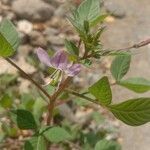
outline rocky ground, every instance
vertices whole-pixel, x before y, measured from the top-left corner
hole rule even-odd
[[[71,27],[65,18],[67,12],[72,8],[72,4],[77,5],[81,0],[0,0],[0,20],[4,17],[11,19],[15,24],[19,32],[22,39],[22,43],[18,51],[17,56],[13,59],[28,73],[33,74],[36,72],[36,68],[34,66],[30,65],[31,61],[26,61],[26,56],[34,54],[36,47],[40,46],[44,48],[60,49],[65,47],[63,45],[64,38],[72,39],[77,42],[78,38],[74,33]],[[120,48],[128,46],[134,43],[147,38],[150,34],[150,0],[144,0],[141,1],[137,0],[105,0],[103,8],[108,12],[112,14],[112,16],[107,17],[106,20],[107,29],[102,38],[102,42],[106,48]],[[120,132],[122,145],[124,150],[149,150],[150,144],[150,126],[149,124],[139,127],[133,128],[120,123]],[[128,74],[128,76],[143,76],[149,79],[150,75],[149,65],[150,61],[149,57],[150,55],[150,47],[148,46],[134,52],[131,70]],[[102,63],[95,62],[94,70],[92,74],[89,70],[85,70],[87,74],[86,83],[90,84],[97,80],[102,74],[106,72],[110,77],[110,74],[108,70],[110,66],[110,60],[109,58],[103,59]],[[114,93],[114,102],[119,102],[124,100],[127,98],[131,98],[139,96],[134,93],[122,88],[114,86],[113,89]],[[0,59],[0,64],[4,64],[1,66],[0,73],[6,72],[16,73],[13,67],[9,66],[4,60]],[[75,79],[76,84],[80,83],[81,85],[85,84],[82,78],[85,72]],[[28,90],[28,81],[21,79],[23,81],[20,89]],[[142,96],[148,96],[150,93],[147,93]]]
[[[127,16],[122,19],[118,20],[118,19],[108,25],[108,27],[103,39],[105,44],[104,45],[108,47],[112,47],[117,48],[124,47],[127,45],[133,44],[133,43],[141,40],[150,37],[150,17],[149,19],[150,11],[150,1],[148,0],[141,0],[143,1],[135,0],[112,0],[113,4],[117,3],[120,7],[124,9],[126,15]],[[150,124],[147,124],[140,127],[132,127],[121,124],[121,125],[120,129],[123,140],[123,150],[149,150],[150,144]],[[134,53],[131,67],[130,71],[127,76],[129,77],[138,76],[142,76],[148,79],[150,78],[150,72],[149,67],[150,61],[149,56],[150,58],[150,47],[148,46],[147,46],[139,50],[135,50]],[[114,93],[114,102],[122,101],[126,99],[127,98],[132,98],[141,96],[129,91],[118,87],[113,87]],[[150,96],[150,92],[142,95],[143,96]]]

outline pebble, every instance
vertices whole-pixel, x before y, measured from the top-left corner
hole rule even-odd
[[[57,0],[42,0],[49,4],[54,5],[52,6],[58,7],[59,5],[59,1]]]
[[[49,35],[47,38],[48,43],[55,45],[59,45],[59,46],[64,44],[64,40],[58,36],[55,36]]]
[[[54,7],[50,5],[49,5],[41,0],[17,0],[12,3],[12,10],[16,13],[19,18],[26,19],[32,21],[45,21],[49,19],[53,16]]]
[[[1,0],[2,3],[6,5],[11,5],[11,3],[15,0]]]
[[[109,16],[105,18],[105,22],[110,23],[114,22],[115,20],[116,19],[112,16]]]
[[[56,10],[54,14],[55,16],[60,17],[65,17],[68,13],[69,9],[69,5],[65,4],[61,5],[60,5]]]
[[[45,29],[43,33],[45,35],[56,35],[60,32],[56,29],[51,27],[49,27]]]
[[[41,32],[36,31],[32,31],[29,36],[30,36],[30,39],[31,45],[35,46],[46,47],[47,45],[47,41],[45,37],[41,34]]]
[[[117,18],[124,18],[125,17],[126,13],[123,7],[118,4],[117,2],[113,1],[114,2],[110,1],[105,1],[104,4],[104,6],[107,12],[111,14],[113,16]]]
[[[26,20],[20,20],[19,22],[18,20],[17,27],[19,31],[24,33],[27,34],[31,33],[32,29],[33,31],[33,27],[32,23]]]

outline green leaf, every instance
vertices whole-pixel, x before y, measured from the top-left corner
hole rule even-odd
[[[84,21],[86,20],[90,22],[88,23],[90,23],[96,19],[100,14],[100,1],[98,0],[84,0],[80,5],[77,10],[76,20],[77,19],[78,19],[78,23],[79,21],[82,26],[84,25]]]
[[[12,100],[8,94],[6,94],[1,98],[0,103],[0,105],[4,108],[11,108],[12,104]]]
[[[20,41],[19,36],[14,26],[9,20],[5,19],[1,22],[0,27],[0,56],[7,57],[13,55],[17,48],[18,48],[19,44]]]
[[[103,139],[105,140],[101,140],[98,142],[97,143],[94,150],[121,150],[121,146],[116,142],[112,141],[110,141]]]
[[[138,126],[146,123],[150,121],[150,98],[139,98],[137,99],[133,99],[120,103],[121,104],[116,104],[109,106],[110,111],[114,114],[115,117],[127,124],[133,126]]]
[[[131,55],[124,55],[122,56],[117,56],[114,60],[111,66],[111,72],[114,78],[118,81],[120,81],[123,77],[128,71],[130,66],[131,59]]]
[[[51,142],[57,143],[60,142],[67,140],[71,138],[70,134],[63,128],[59,127],[53,127],[48,130],[44,132],[44,134],[48,141],[49,140]]]
[[[65,40],[65,46],[67,49],[71,54],[76,55],[78,56],[79,54],[79,50],[76,46],[72,41]]]
[[[46,142],[43,136],[39,136],[37,137],[32,137],[30,140],[26,141],[24,146],[24,150],[46,150]]]
[[[21,104],[19,105],[19,109],[24,109],[30,111],[32,111],[34,103],[36,102],[34,99],[33,95],[32,95],[28,93],[22,93],[21,98]]]
[[[17,119],[16,117],[17,121],[17,124],[20,129],[37,129],[37,126],[34,118],[31,112],[30,112],[26,110],[20,109],[18,109],[12,112],[16,115]]]
[[[33,106],[33,111],[32,111],[34,116],[37,123],[40,124],[40,118],[41,118],[44,111],[44,109],[46,106],[45,100],[44,102],[41,98],[37,98]]]
[[[70,17],[68,17],[68,19],[73,26],[79,34],[81,38],[82,37],[83,39],[83,36],[85,40],[86,39],[85,36],[84,27],[80,25],[78,21],[77,20],[79,19],[74,19]]]
[[[142,93],[146,92],[150,90],[150,81],[146,79],[139,77],[135,78],[129,78],[125,80],[121,80],[118,84],[129,89],[130,90],[131,90],[137,93]]]
[[[86,67],[90,67],[92,65],[92,61],[89,59],[84,59],[86,60],[82,60],[81,63]]]
[[[124,80],[120,81],[118,84],[131,90],[138,93],[142,93],[146,92],[150,90],[150,81],[143,78],[137,77],[135,78],[131,78]]]
[[[101,35],[105,29],[105,27],[101,27],[100,30],[99,28],[94,37],[94,41],[98,41]]]
[[[111,89],[109,83],[108,79],[106,76],[104,77],[94,84],[89,88],[89,92],[97,98],[101,104],[105,105],[109,105],[111,103],[112,97]]]
[[[96,26],[99,22],[103,22],[104,20],[108,15],[106,14],[102,15],[100,15],[93,20],[90,24],[91,27]]]

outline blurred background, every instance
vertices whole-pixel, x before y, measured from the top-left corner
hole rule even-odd
[[[33,77],[37,81],[42,84],[47,81],[48,73],[46,69],[39,63],[35,54],[35,49],[39,46],[46,49],[55,50],[64,49],[64,39],[69,39],[78,42],[79,38],[66,18],[71,9],[79,5],[82,0],[0,0],[0,21],[6,17],[13,21],[21,37],[21,44],[16,55],[12,58],[22,69]],[[56,117],[56,122],[60,118],[72,123],[73,125],[78,124],[82,124],[79,132],[86,129],[90,133],[95,130],[95,127],[102,131],[100,136],[105,136],[107,139],[114,140],[121,144],[123,150],[149,150],[150,144],[150,124],[147,124],[140,127],[130,127],[113,118],[112,115],[104,110],[98,110],[98,108],[94,106],[89,106],[79,99],[75,104],[65,104],[58,108],[59,112],[59,116]],[[105,48],[117,49],[126,47],[150,37],[150,0],[105,0],[102,4],[102,12],[111,14],[105,20],[106,29],[101,40]],[[19,101],[25,101],[29,99],[33,100],[37,94],[31,83],[22,76],[10,65],[4,59],[0,58],[0,98],[7,94],[12,96],[15,105],[23,105],[22,107],[28,107],[25,105],[33,105],[26,102],[23,104]],[[23,140],[27,137],[31,135],[31,133],[27,131],[18,131],[15,127],[10,125],[10,121],[7,116],[4,115],[3,108],[0,108],[0,112],[1,126],[5,123],[6,127],[1,127],[0,133],[1,149],[11,150],[20,149]],[[107,57],[98,61],[94,61],[94,65],[89,68],[85,68],[73,81],[75,87],[80,88],[88,86],[96,81],[104,75],[109,76],[112,83],[114,83],[109,71],[112,59],[111,57]],[[150,79],[150,66],[149,68],[150,60],[149,58],[150,54],[150,46],[146,46],[146,47],[133,51],[133,57],[131,67],[127,77],[141,76]],[[113,102],[120,102],[126,99],[140,97],[137,94],[117,86],[112,86],[113,94]],[[80,149],[78,142],[73,144],[71,149]],[[51,150],[61,150],[61,146],[54,145],[55,149]],[[95,136],[90,135],[90,138],[85,140],[95,139]],[[142,95],[143,96],[150,96],[150,92]],[[34,105],[33,112],[36,107]],[[93,123],[93,118],[95,119]]]

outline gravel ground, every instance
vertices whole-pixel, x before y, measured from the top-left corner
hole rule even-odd
[[[111,0],[115,3],[119,4],[121,8],[125,9],[126,17],[122,19],[115,19],[115,21],[108,24],[108,28],[106,32],[104,34],[104,39],[103,37],[104,44],[106,47],[115,48],[120,48],[128,46],[133,44],[133,43],[147,38],[150,37],[150,1],[148,0],[141,0],[143,1],[135,0]],[[123,145],[123,150],[149,150],[150,144],[150,124],[148,124],[138,127],[131,127],[121,123],[121,125],[120,129],[123,140],[122,147]],[[150,58],[150,46],[145,46],[147,47],[142,48],[139,50],[134,50],[135,54],[133,57],[132,63],[130,71],[127,76],[127,77],[142,76],[148,79],[150,79],[150,71],[149,67],[150,61],[149,56]],[[113,90],[114,98],[114,102],[119,102],[125,100],[126,98],[130,98],[139,97],[141,96],[122,88],[118,87],[114,87]],[[141,95],[143,96],[150,96],[150,92],[148,93]]]

